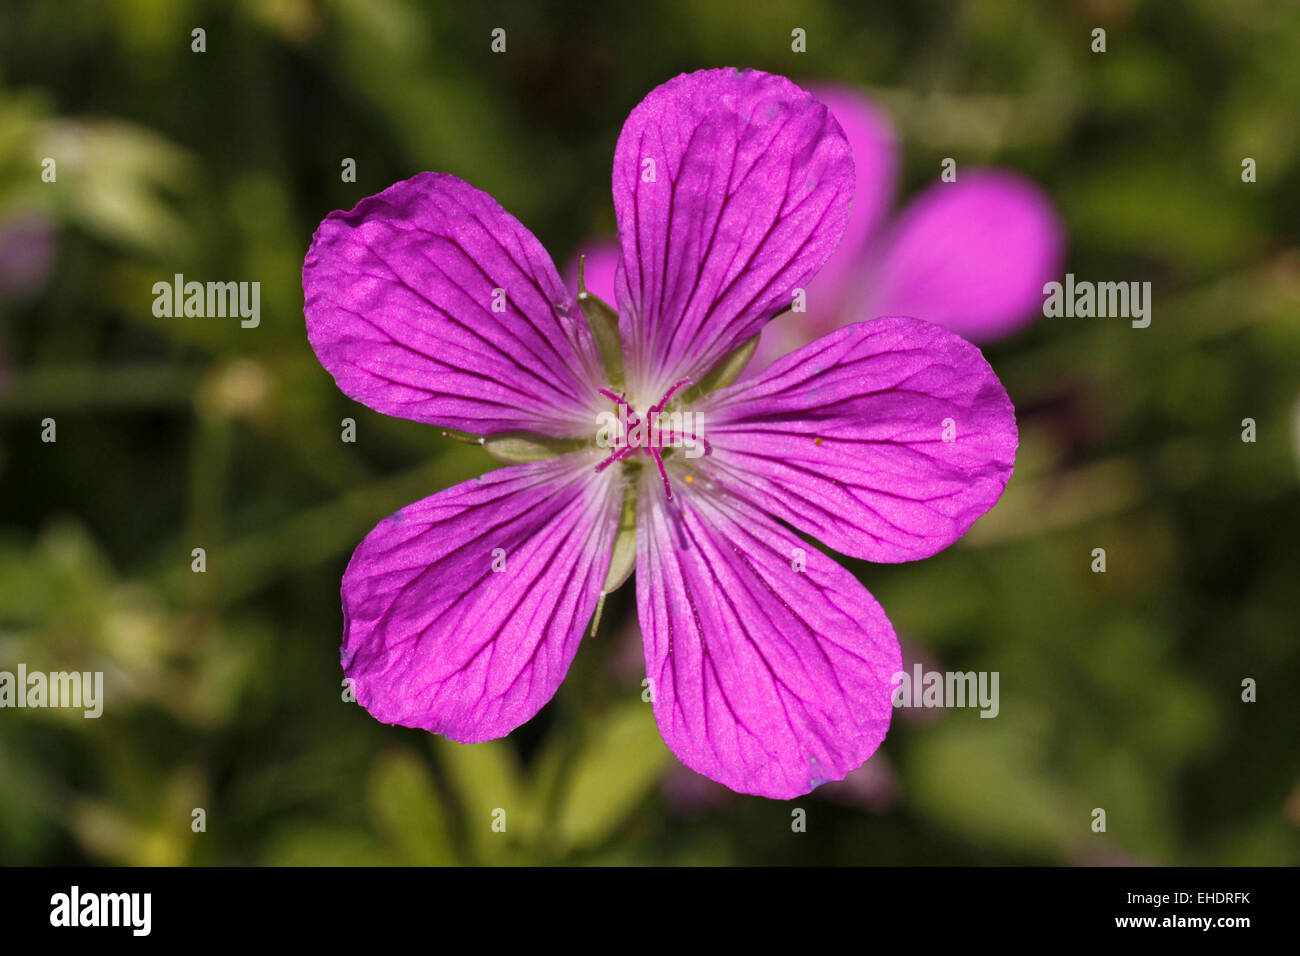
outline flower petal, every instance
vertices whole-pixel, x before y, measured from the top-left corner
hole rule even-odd
[[[318,227],[303,268],[308,335],[317,357],[347,395],[382,413],[478,434],[525,430],[563,438],[590,435],[599,358],[592,337],[574,299],[536,238],[487,194],[448,174],[424,173],[361,201],[351,212],[332,212]]]
[[[379,523],[356,549],[342,581],[345,624],[342,658],[344,673],[353,680],[357,700],[382,722],[423,728],[465,743],[501,737],[532,717],[552,697],[566,673],[590,619],[606,574],[621,507],[620,487],[611,472],[596,474],[593,455],[577,453],[546,461],[500,469],[407,506]]]
[[[681,75],[654,90],[632,111],[620,134],[614,158],[613,190],[622,254],[616,284],[629,382],[633,394],[651,402],[680,378],[698,378],[790,304],[793,290],[804,285],[829,257],[845,230],[853,188],[853,163],[846,137],[825,107],[785,78],[754,71],[720,69]]]
[[[896,135],[888,116],[863,95],[849,87],[810,85],[808,90],[829,108],[843,129],[852,149],[856,180],[849,220],[843,239],[820,271],[808,283],[803,311],[781,313],[764,327],[757,349],[743,375],[752,378],[782,356],[863,315],[859,309],[865,260],[871,239],[876,236],[889,209],[896,183],[899,151]]]
[[[714,393],[699,407],[712,452],[694,463],[708,478],[843,553],[876,562],[900,562],[930,556],[953,542],[996,502],[1012,472],[1018,439],[1013,406],[997,377],[976,347],[937,325],[908,318],[882,318],[841,328],[777,362],[760,376]]]
[[[637,599],[656,719],[667,745],[687,767],[741,792],[788,800],[827,782],[841,779],[864,763],[884,739],[892,716],[892,678],[901,668],[900,650],[891,625],[877,602],[850,573],[757,510],[733,497],[692,491],[680,496],[680,510],[670,506],[652,482],[643,482],[638,515]]]
[[[863,316],[909,315],[942,325],[974,341],[988,341],[1008,335],[1042,316],[1042,286],[1058,274],[1064,251],[1064,230],[1049,200],[1035,185],[1017,175],[995,170],[962,171],[954,183],[935,183],[910,203],[888,235],[882,239]]]
[[[847,86],[811,84],[808,90],[828,108],[843,130],[851,148],[855,172],[855,185],[849,219],[842,241],[810,284],[807,316],[821,317],[838,324],[836,313],[844,308],[848,284],[858,277],[869,239],[876,234],[884,220],[894,196],[900,152],[895,131],[888,115],[864,95]]]
[[[580,259],[586,257],[583,268],[585,285],[587,291],[613,307],[616,301],[615,282],[617,265],[621,255],[620,248],[615,239],[596,238],[585,241],[578,249],[565,267],[564,276],[567,288],[577,296]]]

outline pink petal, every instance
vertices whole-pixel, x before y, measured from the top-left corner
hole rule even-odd
[[[774,362],[830,332],[841,325],[839,309],[844,303],[838,300],[827,300],[827,310],[811,310],[803,313],[787,312],[777,316],[764,327],[754,353],[741,374],[741,379],[751,379],[759,375]],[[815,278],[811,284],[814,293],[818,284]]]
[[[621,489],[609,473],[596,474],[593,455],[575,454],[536,463],[502,468],[405,507],[378,524],[356,549],[342,581],[345,627],[342,655],[344,673],[353,680],[357,699],[379,721],[435,731],[465,743],[501,737],[532,717],[554,694],[565,675],[591,617],[606,574],[621,506]]]
[[[1017,175],[995,170],[959,171],[956,183],[935,183],[913,200],[881,242],[863,317],[907,315],[935,322],[975,341],[987,341],[1008,335],[1041,317],[1043,284],[1058,275],[1064,252],[1064,230],[1048,198],[1035,186]]]
[[[621,256],[620,247],[615,239],[591,239],[581,245],[565,267],[564,274],[566,287],[576,295],[578,287],[580,257],[585,257],[585,285],[587,290],[611,306],[616,303],[615,282],[617,265]]]
[[[847,224],[854,177],[850,148],[838,124],[823,105],[784,78],[759,72],[721,69],[682,75],[655,89],[633,110],[621,132],[615,152],[613,189],[622,253],[616,290],[632,393],[651,402],[674,381],[701,376],[729,352],[757,334],[771,317],[791,304],[793,289],[804,286],[834,250]]]
[[[846,305],[847,285],[858,276],[869,239],[876,234],[887,214],[894,195],[899,157],[897,137],[888,115],[864,95],[847,86],[812,84],[807,89],[827,107],[840,125],[851,147],[856,183],[847,227],[840,245],[809,285],[807,317],[815,323],[822,317],[834,324],[825,326],[824,332],[838,324],[837,315]]]
[[[667,745],[686,766],[739,792],[784,799],[804,794],[861,766],[884,739],[891,717],[891,680],[902,662],[893,629],[878,604],[852,575],[773,520],[738,499],[693,488],[669,505],[653,481],[643,481],[638,518],[637,601],[645,641],[646,673],[651,680],[656,720]]]
[[[424,173],[361,201],[351,212],[332,212],[318,228],[305,261],[303,276],[308,335],[319,359],[347,395],[382,413],[479,434],[524,430],[566,438],[590,434],[598,353],[581,313],[537,239],[487,194],[448,174]]]
[[[900,562],[929,556],[952,543],[997,501],[1012,471],[1018,441],[1014,410],[1003,386],[976,347],[937,325],[907,318],[883,318],[842,328],[777,362],[760,376],[719,391],[699,407],[713,452],[695,463],[710,479],[844,554],[877,562]]]
[[[808,282],[804,311],[781,313],[764,327],[755,353],[743,374],[752,378],[779,358],[811,342],[847,322],[864,318],[857,307],[869,240],[876,235],[888,211],[896,183],[899,152],[896,136],[888,116],[867,98],[849,87],[810,85],[810,92],[828,107],[844,131],[852,150],[856,180],[848,225],[842,240],[823,268]]]

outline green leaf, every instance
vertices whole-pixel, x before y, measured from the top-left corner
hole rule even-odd
[[[523,786],[521,769],[511,745],[501,739],[474,744],[460,744],[442,737],[434,737],[434,748],[460,803],[469,835],[477,854],[483,862],[500,862],[518,859],[513,850],[530,842],[540,825],[536,806]],[[504,819],[505,831],[494,829],[493,825]]]
[[[637,698],[612,708],[601,717],[593,734],[574,761],[572,772],[565,784],[557,822],[560,842],[567,847],[578,848],[597,845],[623,823],[651,791],[673,759],[660,737],[650,706]]]
[[[1101,845],[1090,829],[1093,802],[1072,792],[1048,773],[1040,742],[1042,733],[1021,725],[1009,713],[996,720],[980,720],[972,714],[957,714],[970,720],[950,720],[919,735],[903,764],[905,788],[916,811],[978,844],[1042,858],[1069,859],[1072,850],[1087,846],[1090,839]]]
[[[446,831],[446,812],[427,767],[415,754],[405,750],[393,750],[381,754],[373,766],[368,783],[368,801],[377,826],[386,840],[407,864],[417,866],[445,866],[458,864]]]
[[[394,859],[366,833],[324,824],[297,825],[278,831],[271,836],[261,856],[262,865],[278,867],[381,866],[393,865]]]

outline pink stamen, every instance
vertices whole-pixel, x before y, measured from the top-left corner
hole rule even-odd
[[[647,411],[646,416],[650,421],[652,432],[658,439],[643,447],[625,444],[617,446],[606,459],[596,465],[596,471],[601,472],[616,462],[623,461],[639,450],[644,450],[654,461],[665,490],[666,498],[670,501],[674,498],[660,447],[665,444],[674,445],[686,437],[674,430],[658,431],[656,420],[674,396],[683,388],[693,383],[688,379],[682,379],[674,384],[660,400]],[[621,408],[626,409],[628,432],[642,423],[642,417],[632,409],[624,393],[619,393],[607,388],[600,388],[597,393],[614,402]],[[707,455],[712,447],[701,437]],[[626,443],[626,432],[621,439]]]
[[[618,461],[623,460],[628,457],[636,450],[634,446],[626,445],[611,453],[609,457],[596,466],[596,471],[600,472],[606,469],[610,465]]]
[[[649,410],[649,414],[657,414],[663,411],[667,404],[675,393],[683,387],[692,383],[690,379],[682,379],[673,385],[660,401]]]

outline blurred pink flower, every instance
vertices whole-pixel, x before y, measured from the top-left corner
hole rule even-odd
[[[56,236],[53,224],[44,215],[31,211],[11,214],[0,220],[0,301],[19,301],[31,298],[43,289],[51,271],[55,256]]]
[[[877,751],[868,761],[841,780],[828,783],[819,791],[821,795],[835,802],[869,812],[882,813],[892,809],[897,803],[902,792],[897,775],[892,765],[883,751]]]
[[[809,87],[837,118],[851,145],[856,167],[856,187],[848,227],[835,253],[806,289],[806,312],[787,312],[768,324],[746,374],[762,370],[775,359],[844,325],[883,315],[907,315],[940,324],[974,342],[989,342],[1017,332],[1041,315],[1042,286],[1058,274],[1065,248],[1064,229],[1049,199],[1028,179],[1004,170],[958,167],[955,182],[934,182],[889,220],[899,164],[899,146],[888,117],[864,95],[844,86]],[[618,241],[609,239],[584,243],[586,288],[608,301],[615,301],[614,276],[619,254]],[[577,288],[577,255],[568,268],[569,285]]]
[[[710,810],[725,806],[738,798],[735,792],[680,763],[674,763],[666,771],[661,783],[661,789],[669,807],[680,816],[689,817],[699,816]]]

